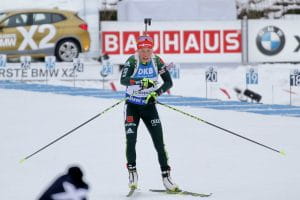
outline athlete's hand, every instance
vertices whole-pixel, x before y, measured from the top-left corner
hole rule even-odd
[[[147,89],[155,86],[155,82],[152,80],[148,78],[143,78],[141,81],[141,85],[142,89]]]
[[[155,103],[158,96],[159,95],[155,92],[152,92],[149,94],[148,95],[146,98],[146,104],[153,103]]]

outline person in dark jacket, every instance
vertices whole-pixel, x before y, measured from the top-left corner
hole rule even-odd
[[[83,180],[83,174],[80,168],[76,166],[74,166],[69,168],[67,174],[65,174],[56,179],[46,190],[41,196],[38,200],[87,200],[87,195],[89,187],[88,186]]]

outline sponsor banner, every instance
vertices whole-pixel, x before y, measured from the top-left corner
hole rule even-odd
[[[241,62],[241,53],[242,49],[241,44],[241,25],[240,21],[199,21],[195,22],[180,22],[180,26],[178,22],[156,22],[148,27],[148,34],[154,38],[154,52],[162,57],[166,62],[187,63],[212,63],[220,62],[224,63]],[[136,38],[144,33],[144,23],[128,22],[101,22],[101,43],[102,53],[105,53],[109,55],[113,63],[124,63],[128,57],[136,52]]]
[[[41,63],[31,63],[31,65],[26,67],[19,63],[12,63],[14,64],[9,63],[4,67],[0,67],[0,81],[32,81],[60,81],[89,80],[98,81],[102,80],[99,71],[99,63],[89,64],[89,67],[82,68],[81,65],[75,67],[72,63],[65,64],[57,63],[57,67],[45,67],[45,64]]]
[[[300,62],[300,36],[299,27],[295,25],[299,21],[291,20],[249,20],[248,26],[249,50],[248,48],[249,56],[249,62]]]

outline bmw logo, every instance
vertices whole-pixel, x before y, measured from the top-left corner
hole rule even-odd
[[[264,55],[272,56],[278,54],[283,48],[285,44],[285,37],[283,31],[277,27],[273,26],[267,26],[260,31],[257,36],[256,41],[257,46],[261,53],[266,54]]]

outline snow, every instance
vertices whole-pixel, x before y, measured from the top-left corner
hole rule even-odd
[[[91,186],[90,199],[126,199],[127,187],[127,172],[125,166],[125,136],[123,125],[123,106],[119,106],[100,117],[20,165],[19,160],[80,124],[116,102],[117,100],[53,94],[0,89],[1,131],[0,153],[1,161],[0,171],[1,199],[36,199],[40,193],[56,176],[62,173],[70,164],[79,164],[84,170],[86,179]],[[223,111],[199,108],[183,107],[178,108],[221,126],[279,150],[283,149],[288,154],[284,156],[257,145],[228,134],[220,130],[194,120],[164,107],[158,106],[159,111],[164,130],[165,143],[169,154],[173,178],[182,188],[193,191],[206,193],[213,192],[211,199],[234,200],[271,199],[275,200],[290,199],[297,199],[300,194],[298,187],[300,183],[299,162],[298,156],[300,152],[298,131],[300,127],[299,118],[261,115],[231,111]],[[138,135],[137,154],[138,158],[137,162],[140,179],[139,183],[141,190],[132,198],[147,199],[193,199],[196,197],[169,196],[162,194],[156,194],[148,192],[148,188],[163,188],[156,155],[149,134],[141,122]]]

